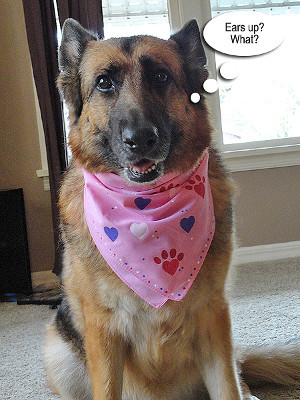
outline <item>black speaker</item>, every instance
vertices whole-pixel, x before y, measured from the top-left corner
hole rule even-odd
[[[0,294],[10,293],[23,294],[27,295],[32,294],[32,286],[28,245],[25,212],[23,189],[13,189],[15,190],[0,191]]]

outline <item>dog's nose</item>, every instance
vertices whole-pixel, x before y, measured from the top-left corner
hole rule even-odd
[[[153,127],[149,127],[142,129],[135,129],[133,130],[129,128],[125,128],[122,133],[122,138],[124,143],[132,150],[142,152],[146,152],[150,150],[154,147],[158,139],[157,128]]]

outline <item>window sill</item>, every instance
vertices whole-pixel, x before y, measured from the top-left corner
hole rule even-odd
[[[45,170],[37,170],[36,173],[38,177],[43,179],[44,189],[45,191],[49,191],[50,190],[49,175],[48,169],[43,169]]]
[[[225,163],[231,172],[235,172],[257,170],[293,166],[300,165],[300,144],[298,145],[293,145],[270,147],[263,147],[254,149],[232,150],[223,150],[222,153]],[[43,179],[44,189],[46,191],[50,191],[49,176],[48,170],[37,170],[36,172],[38,177]]]
[[[300,144],[294,144],[292,145],[287,145],[271,147],[264,147],[249,149],[243,149],[229,150],[223,149],[222,154],[226,164],[230,171],[235,172],[257,170],[282,167],[295,166],[300,165]]]

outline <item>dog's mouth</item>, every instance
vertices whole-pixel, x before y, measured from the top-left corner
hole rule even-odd
[[[155,180],[161,176],[162,172],[162,163],[155,160],[142,159],[142,160],[134,164],[129,165],[126,169],[127,177],[130,181],[139,183],[150,182]]]

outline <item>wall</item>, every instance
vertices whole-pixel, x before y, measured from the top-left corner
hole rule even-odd
[[[43,270],[52,269],[54,258],[53,238],[50,205],[50,192],[44,192],[42,180],[36,177],[36,170],[41,168],[38,133],[29,51],[28,50],[22,4],[22,0],[0,0],[0,150],[0,189],[23,187],[25,195],[25,202],[32,272]],[[299,183],[300,167],[289,167],[236,173],[232,174],[239,188],[236,204],[236,215],[238,239],[240,246],[250,246],[286,242],[300,240],[299,208],[300,200],[300,187]],[[298,176],[298,186],[296,181]]]
[[[54,250],[50,204],[50,192],[45,192],[43,188],[43,182],[36,174],[36,170],[41,168],[40,148],[39,143],[31,67],[24,20],[22,0],[0,0],[0,117],[0,190],[22,187],[24,192],[31,267],[32,272],[53,268],[54,256]]]
[[[237,233],[238,243],[242,246],[251,246],[296,241],[300,241],[300,166],[288,167],[233,173],[233,177],[238,187],[238,194],[236,200],[236,213]]]

